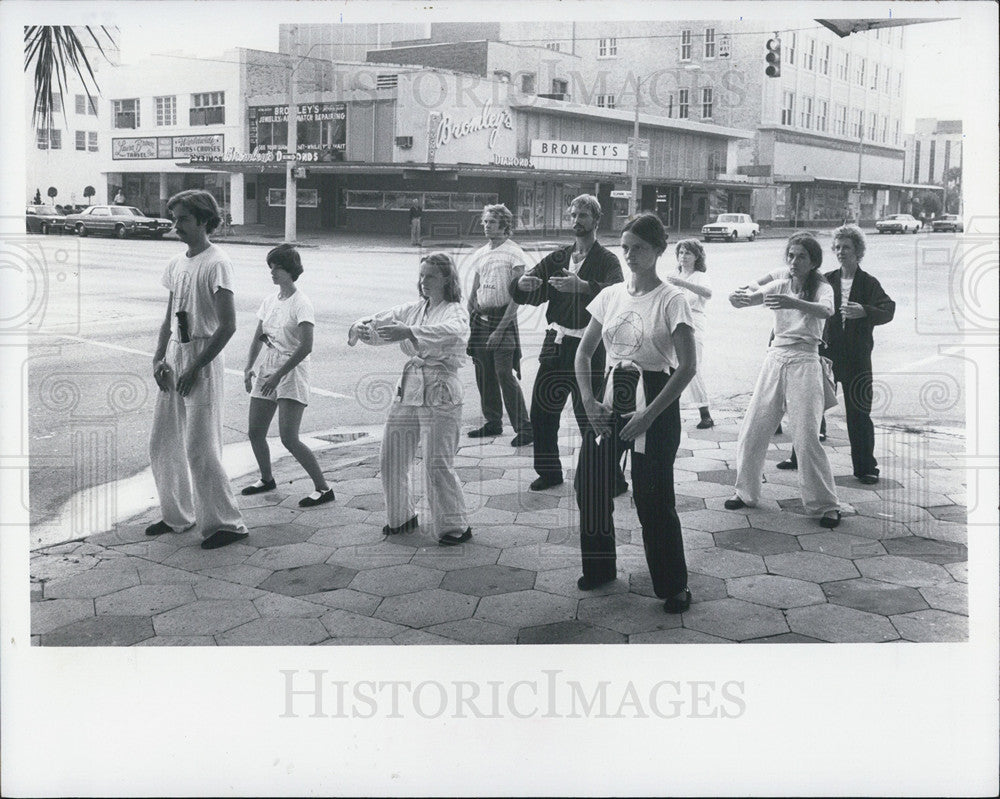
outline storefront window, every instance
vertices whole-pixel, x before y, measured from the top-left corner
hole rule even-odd
[[[486,205],[498,203],[498,195],[494,193],[422,192],[404,192],[349,190],[344,192],[344,203],[348,209],[408,210],[416,200],[424,210],[435,211],[457,210],[462,211],[479,211]]]

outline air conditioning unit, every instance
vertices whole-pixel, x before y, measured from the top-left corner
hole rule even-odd
[[[402,149],[408,149],[412,148],[413,144],[413,136],[397,136],[395,139],[396,146]]]
[[[305,179],[307,176],[307,169],[304,167],[295,167],[293,170],[293,177],[296,179]]]

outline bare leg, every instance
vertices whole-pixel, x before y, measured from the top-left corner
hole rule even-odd
[[[306,406],[296,400],[286,399],[279,399],[279,430],[282,443],[304,469],[313,481],[315,489],[320,492],[328,491],[329,487],[315,457],[311,451],[299,438],[299,431],[302,417]]]
[[[277,407],[275,402],[259,398],[252,397],[250,401],[248,424],[248,436],[259,468],[262,481],[267,482],[273,479],[267,434]]]

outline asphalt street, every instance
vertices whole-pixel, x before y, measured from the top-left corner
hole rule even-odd
[[[165,264],[183,246],[179,242],[30,236],[23,241],[33,311],[27,375],[27,428],[30,451],[30,509],[33,524],[51,517],[75,491],[132,476],[148,466],[147,447],[155,389],[149,364],[168,295],[159,282]],[[871,236],[862,267],[876,275],[897,303],[896,321],[877,330],[874,359],[876,373],[875,424],[912,430],[964,427],[964,363],[957,355],[961,340],[957,321],[963,313],[963,282],[954,265],[960,263],[964,239],[951,235],[920,234],[916,236]],[[346,328],[358,316],[415,298],[419,249],[387,246],[377,240],[349,251],[332,238],[302,251],[305,273],[298,283],[314,302],[317,318],[313,363],[314,397],[303,421],[303,433],[363,428],[381,424],[405,356],[396,348],[346,347]],[[760,240],[753,242],[706,244],[708,274],[716,293],[710,303],[704,372],[717,416],[739,417],[750,396],[768,340],[772,314],[759,308],[736,311],[725,301],[728,291],[782,264],[783,240]],[[261,299],[274,290],[264,263],[266,247],[223,243],[235,264],[237,331],[226,350],[227,375],[226,444],[244,443],[247,406],[241,375]],[[529,397],[544,327],[543,309],[523,308],[519,316],[524,354],[522,386]],[[467,393],[464,418],[470,428],[481,421],[471,362],[464,372]],[[471,284],[467,248],[455,251],[466,290]],[[663,276],[673,265],[674,236],[659,268]],[[837,266],[826,235],[824,270]],[[545,253],[528,250],[535,259]]]

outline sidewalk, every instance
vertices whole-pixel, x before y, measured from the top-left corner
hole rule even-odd
[[[716,416],[716,428],[699,432],[687,420],[674,474],[694,602],[683,616],[666,615],[652,592],[631,492],[616,500],[618,581],[591,593],[579,592],[580,553],[571,468],[563,485],[537,494],[526,489],[533,477],[530,448],[511,449],[508,435],[481,444],[464,437],[456,460],[472,519],[473,539],[466,545],[446,549],[421,530],[386,538],[377,442],[319,453],[338,500],[316,509],[299,510],[297,501],[313,487],[291,457],[275,463],[278,491],[239,498],[251,536],[243,542],[212,551],[202,550],[194,533],[146,538],[143,528],[160,518],[156,507],[91,538],[31,552],[31,643],[44,646],[628,643],[925,642],[968,640],[964,440],[944,433],[878,430],[882,480],[874,487],[853,480],[842,411],[827,417],[830,436],[826,442],[842,503],[849,507],[839,528],[830,532],[797,512],[796,473],[772,468],[791,448],[787,435],[773,438],[761,507],[727,512],[722,502],[732,494],[738,419]],[[578,435],[569,413],[562,423],[563,466],[576,464],[570,434]],[[255,477],[234,479],[236,491]]]

